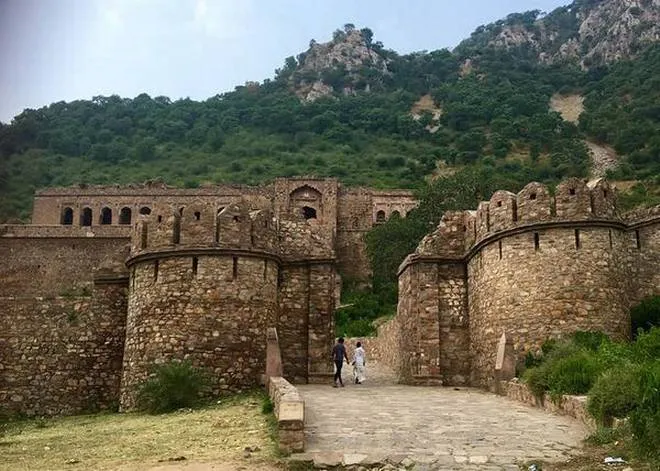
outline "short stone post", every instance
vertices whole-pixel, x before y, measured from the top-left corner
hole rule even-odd
[[[267,340],[266,361],[265,384],[267,387],[271,377],[283,377],[283,368],[277,332],[276,328],[267,328]]]
[[[501,381],[509,381],[515,377],[516,359],[512,339],[506,336],[504,332],[499,340],[496,358],[495,373],[495,389],[497,394],[501,394]]]

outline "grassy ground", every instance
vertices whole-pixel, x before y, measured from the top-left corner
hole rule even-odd
[[[630,433],[619,434],[605,429],[601,429],[586,439],[581,453],[568,461],[560,463],[547,463],[540,461],[534,461],[524,464],[523,469],[527,470],[531,464],[536,464],[538,471],[597,471],[604,470],[635,471],[660,471],[660,463],[637,460],[633,456]],[[626,462],[625,464],[612,465],[604,463],[605,457],[623,458]]]
[[[159,415],[125,414],[94,415],[20,421],[7,424],[0,432],[0,470],[139,470],[163,470],[186,469],[191,471],[214,470],[279,470],[278,459],[273,434],[273,414],[262,414],[261,407],[263,397],[259,392],[224,400],[220,403],[203,409]],[[246,446],[255,451],[246,453]]]

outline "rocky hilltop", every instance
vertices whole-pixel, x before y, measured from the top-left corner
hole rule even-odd
[[[308,50],[298,55],[297,59],[289,58],[284,70],[279,73],[287,75],[297,95],[305,101],[312,101],[320,97],[336,92],[350,94],[356,91],[370,89],[370,77],[380,76],[387,71],[387,59],[383,51],[382,44],[378,42],[372,42],[373,33],[369,28],[357,29],[351,24],[346,24],[343,30],[336,30],[331,41],[324,43],[319,43],[312,39]]]
[[[546,63],[576,62],[585,68],[612,63],[619,60],[633,57],[646,46],[653,42],[660,40],[660,0],[577,0],[570,5],[558,8],[546,15],[537,10],[528,12],[509,15],[506,19],[478,28],[471,36],[457,47],[457,52],[468,58],[476,54],[484,47],[500,47],[534,53],[539,61]]]

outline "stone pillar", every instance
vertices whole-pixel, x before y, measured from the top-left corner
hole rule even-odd
[[[308,348],[310,382],[313,376],[318,376],[322,379],[332,375],[332,366],[330,358],[334,338],[335,284],[335,278],[336,274],[334,266],[329,264],[310,265],[309,272],[309,297]]]

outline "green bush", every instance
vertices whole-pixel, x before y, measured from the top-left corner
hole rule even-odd
[[[183,408],[191,408],[199,405],[202,395],[208,391],[208,379],[199,369],[195,368],[188,362],[171,361],[154,367],[149,379],[144,382],[139,388],[137,398],[137,409],[154,414],[169,412]]]
[[[641,332],[634,343],[631,348],[632,352],[632,357],[638,362],[646,362],[656,360],[660,358],[660,327],[653,327],[647,332]]]
[[[572,336],[573,343],[577,346],[594,352],[598,351],[602,344],[610,341],[609,337],[605,334],[601,332],[587,331],[576,331]]]
[[[274,405],[272,401],[269,397],[264,397],[262,401],[262,413],[265,414],[269,414],[273,412],[274,410]]]
[[[544,396],[545,392],[549,390],[549,370],[546,363],[541,365],[527,369],[524,374],[523,379],[532,392],[537,398],[541,398]]]
[[[658,446],[660,434],[660,358],[645,365],[641,370],[639,376],[639,393],[640,401],[638,407],[633,410],[630,415],[630,421],[633,433],[633,443],[639,454],[650,459],[660,460],[660,446]]]
[[[646,331],[650,330],[654,326],[660,326],[660,296],[653,296],[644,299],[636,306],[631,309],[631,322],[633,337],[637,336],[639,329]]]
[[[599,336],[591,333],[584,333],[584,335],[574,335],[571,339],[557,342],[546,342],[544,352],[541,358],[540,364],[527,370],[524,375],[524,380],[535,395],[540,398],[546,391],[555,397],[564,394],[586,394],[603,369],[598,360],[596,353],[589,349],[594,344]]]
[[[569,356],[558,358],[553,361],[548,365],[549,369],[549,373],[548,380],[550,393],[554,396],[565,394],[586,394],[595,382],[602,369],[598,363],[596,356],[591,352],[585,350],[581,350]]]
[[[606,371],[598,378],[590,391],[587,406],[588,412],[602,425],[610,425],[612,418],[626,418],[639,404],[639,379],[641,366],[626,364]]]

